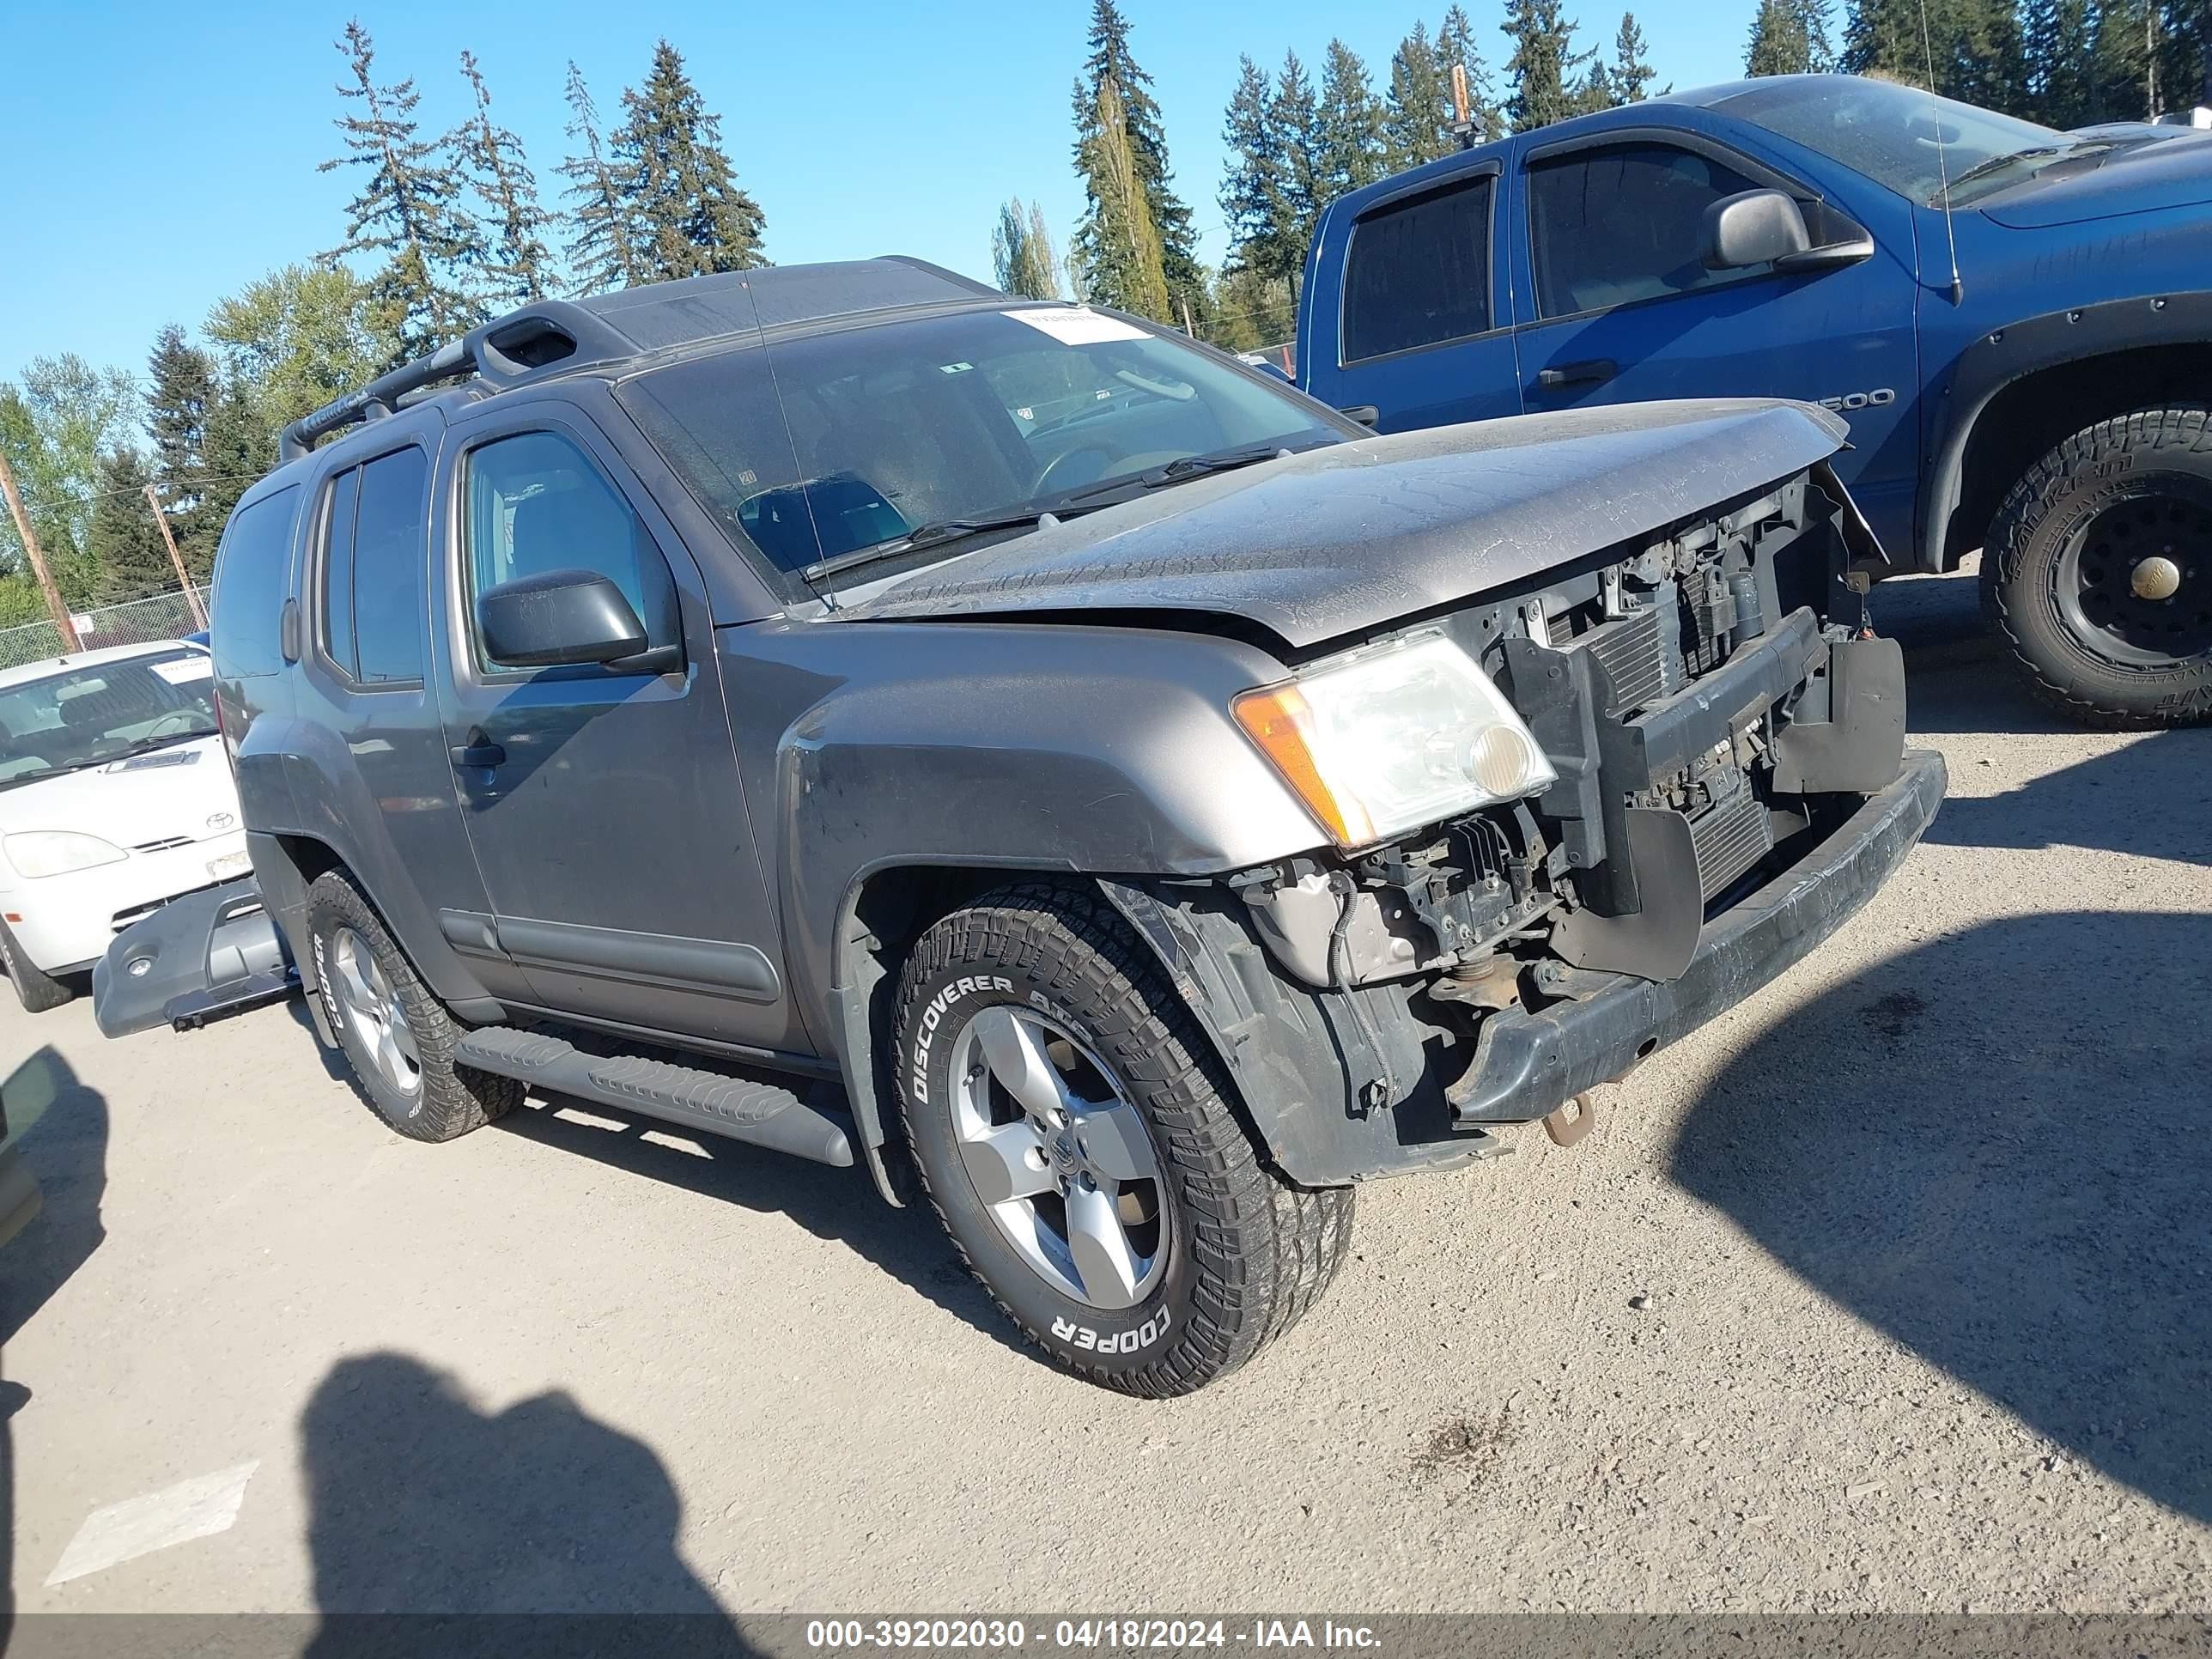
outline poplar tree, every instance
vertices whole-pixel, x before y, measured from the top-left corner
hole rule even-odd
[[[474,53],[465,50],[460,54],[461,73],[473,93],[473,112],[447,140],[459,173],[481,204],[489,231],[478,246],[479,271],[491,298],[509,306],[541,299],[552,290],[552,255],[543,236],[553,217],[539,205],[535,179],[516,134],[492,123],[489,90]]]
[[[653,65],[644,87],[622,94],[626,119],[612,142],[613,164],[637,228],[635,252],[643,281],[658,281],[755,268],[766,263],[762,249],[765,216],[755,200],[738,185],[733,166],[722,143],[719,116],[709,112],[673,46],[664,38],[656,46]]]
[[[1433,161],[1450,152],[1454,143],[1448,129],[1449,71],[1422,22],[1417,21],[1393,54],[1385,101],[1384,130],[1393,168],[1401,170]]]
[[[1505,19],[1501,27],[1515,46],[1506,70],[1512,88],[1505,108],[1514,132],[1526,132],[1578,113],[1577,92],[1587,89],[1587,81],[1578,88],[1575,80],[1592,55],[1575,52],[1572,44],[1573,24],[1563,16],[1563,0],[1505,0]]]
[[[1325,58],[1316,123],[1317,198],[1322,204],[1384,175],[1389,169],[1382,105],[1375,94],[1364,62],[1340,39],[1330,40]]]
[[[1093,0],[1087,57],[1073,93],[1078,172],[1090,179],[1084,155],[1103,132],[1097,124],[1102,94],[1110,82],[1123,117],[1127,142],[1161,246],[1164,275],[1172,299],[1202,311],[1206,301],[1205,272],[1198,259],[1191,211],[1175,191],[1160,110],[1150,90],[1152,78],[1135,62],[1129,44],[1129,26],[1113,0]],[[1099,201],[1092,195],[1070,255],[1085,265],[1098,255]]]
[[[1041,207],[1012,198],[1002,206],[993,235],[994,264],[999,288],[1006,294],[1040,300],[1059,299],[1060,295],[1057,260]]]
[[[1644,37],[1632,12],[1624,14],[1615,39],[1613,64],[1610,72],[1611,89],[1615,102],[1625,104],[1644,100],[1656,74],[1646,58],[1648,46]]]
[[[353,167],[368,170],[368,179],[348,207],[346,240],[322,258],[372,252],[386,256],[385,266],[370,280],[375,303],[398,345],[401,360],[426,354],[481,320],[481,309],[459,280],[476,232],[456,205],[460,185],[451,167],[438,160],[438,144],[420,137],[414,111],[420,99],[411,77],[383,86],[374,78],[374,41],[357,20],[349,21],[337,48],[346,56],[354,83],[337,88],[342,98],[359,102],[362,112],[342,115],[337,122],[347,153],[319,164],[320,172]]]
[[[574,289],[583,295],[632,286],[645,279],[638,256],[630,210],[617,173],[602,143],[598,112],[576,63],[568,60],[565,100],[571,112],[566,135],[583,149],[566,158],[558,171],[569,181],[563,191],[572,234],[565,247]]]
[[[1089,125],[1091,134],[1078,161],[1095,211],[1087,227],[1091,243],[1084,263],[1085,297],[1164,321],[1170,319],[1170,299],[1164,269],[1163,251],[1117,83],[1109,78],[1102,86]]]

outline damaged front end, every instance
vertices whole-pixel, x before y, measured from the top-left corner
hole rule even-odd
[[[1855,569],[1881,556],[1825,466],[1504,597],[1483,601],[1318,666],[1413,641],[1448,641],[1494,685],[1534,752],[1516,757],[1512,737],[1480,738],[1480,752],[1440,752],[1434,771],[1463,771],[1476,808],[1363,838],[1360,796],[1340,811],[1316,811],[1340,848],[1238,872],[1206,888],[1108,889],[1186,982],[1289,1175],[1313,1182],[1398,1173],[1493,1150],[1496,1127],[1545,1118],[1749,994],[1810,951],[1882,883],[1934,815],[1945,781],[1938,757],[1905,751],[1905,678],[1895,642],[1865,636]],[[1260,738],[1311,805],[1316,789]],[[1343,1097],[1312,1085],[1329,1075],[1344,1079]]]

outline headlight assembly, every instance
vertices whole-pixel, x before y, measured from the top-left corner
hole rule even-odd
[[[122,860],[126,855],[122,848],[98,836],[81,833],[48,830],[8,834],[3,844],[8,861],[26,878],[45,878]]]
[[[1522,721],[1476,662],[1444,635],[1429,631],[1317,663],[1292,681],[1244,693],[1233,704],[1234,717],[1342,848],[1364,847],[1437,819],[1540,792],[1557,775]]]

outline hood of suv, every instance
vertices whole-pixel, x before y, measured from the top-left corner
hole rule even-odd
[[[0,790],[0,834],[55,830],[94,835],[127,850],[167,842],[194,842],[237,830],[240,823],[239,799],[220,738],[208,737]]]
[[[837,616],[854,620],[1011,617],[1088,611],[1193,612],[1246,618],[1301,648],[1517,582],[1784,479],[1835,453],[1848,430],[1838,417],[1808,405],[1766,399],[1642,404],[1531,416],[1361,439],[1191,481],[927,567],[845,606]]]
[[[2036,176],[1977,204],[1984,216],[2011,228],[2044,228],[2212,201],[2212,134],[2185,129],[2146,129],[2162,135],[2076,161],[2060,160]]]

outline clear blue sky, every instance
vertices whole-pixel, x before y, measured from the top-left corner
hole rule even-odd
[[[1070,169],[1070,85],[1084,52],[1090,0],[1047,0],[1018,8],[955,0],[757,4],[665,0],[653,6],[566,0],[366,0],[356,10],[343,3],[49,3],[15,0],[4,33],[9,76],[0,116],[0,376],[14,376],[32,356],[69,349],[141,373],[153,332],[169,320],[196,327],[213,300],[276,266],[326,249],[341,238],[349,177],[315,170],[335,149],[341,55],[331,45],[350,14],[374,33],[380,78],[416,77],[425,131],[442,131],[465,107],[457,54],[471,48],[483,64],[497,116],[522,136],[543,189],[564,152],[563,65],[574,57],[605,114],[646,70],[656,35],[677,44],[722,127],[742,181],[766,210],[769,255],[781,264],[902,251],[987,277],[995,205],[1012,194],[1040,200],[1062,241],[1082,206]],[[1389,54],[1417,15],[1413,4],[1123,0],[1139,62],[1153,76],[1180,190],[1196,211],[1204,258],[1221,256],[1219,128],[1241,50],[1272,67],[1290,47],[1315,66],[1331,34],[1341,34],[1384,82]],[[1736,76],[1755,0],[1652,0],[1636,7],[1661,82],[1693,86]],[[1504,57],[1500,0],[1468,5],[1493,74]],[[1580,0],[1583,44],[1611,43],[1621,0]],[[1444,0],[1426,0],[1433,33]]]

